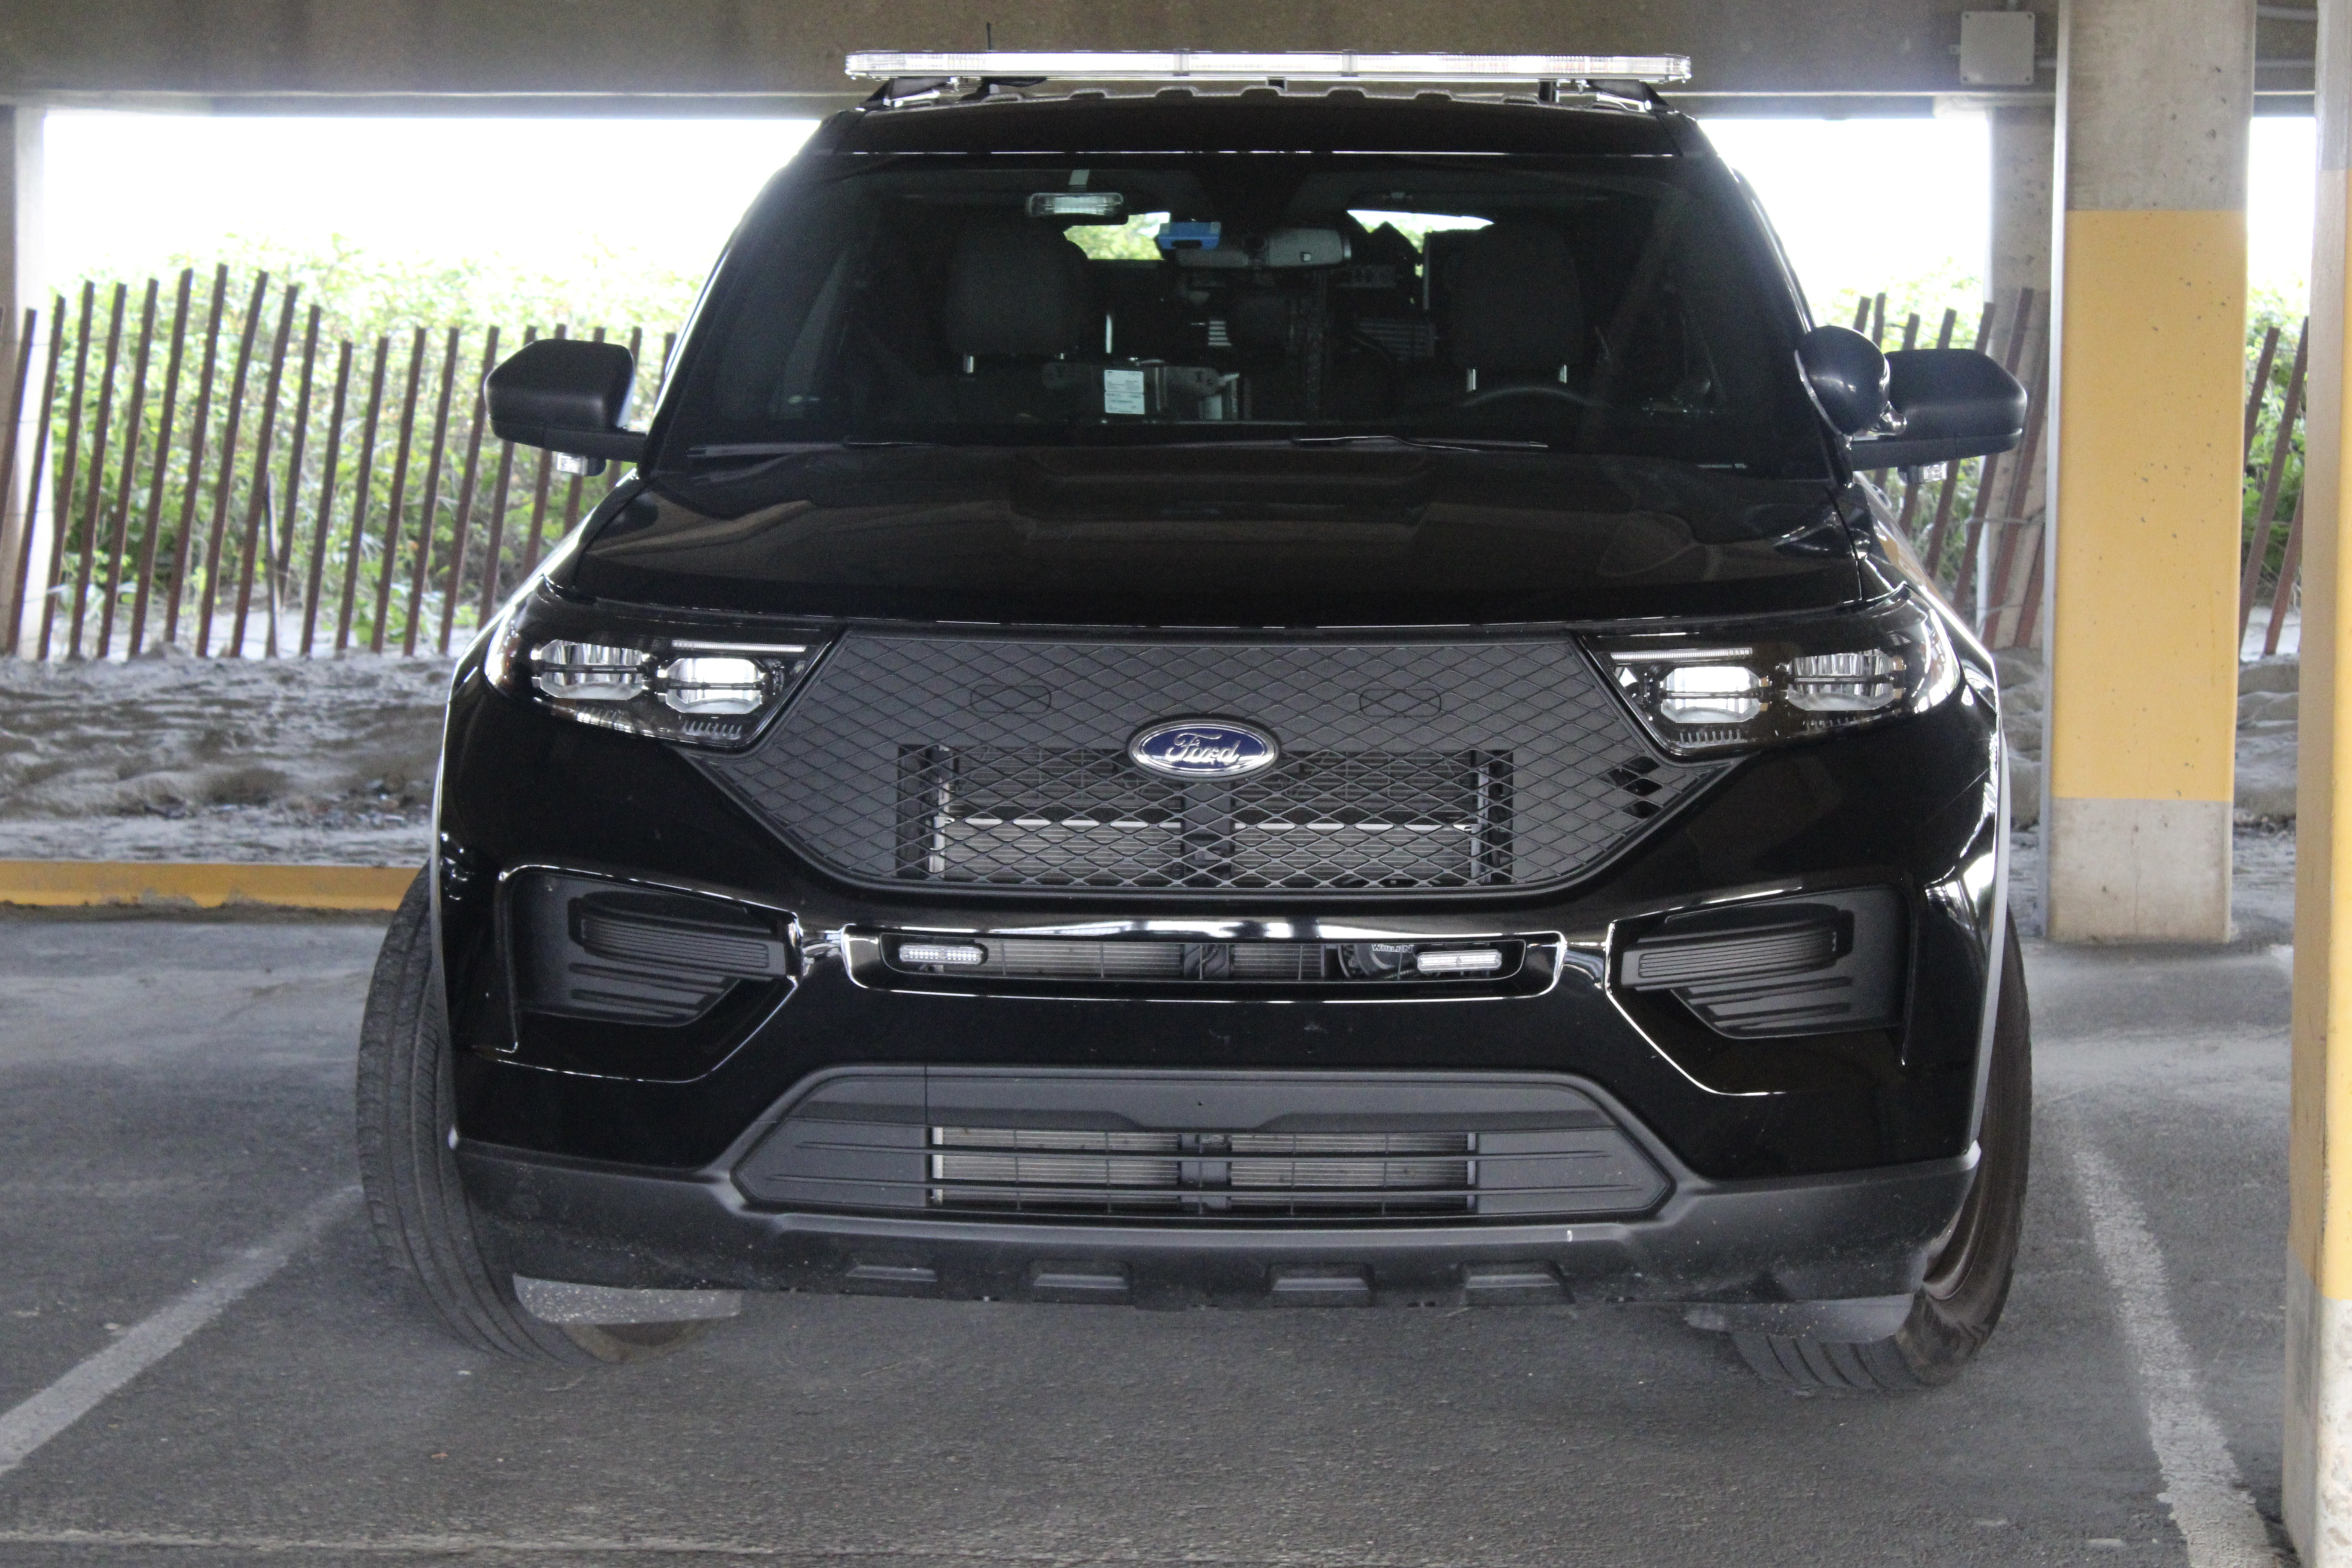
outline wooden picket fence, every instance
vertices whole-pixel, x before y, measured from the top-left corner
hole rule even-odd
[[[2261,479],[2242,551],[2237,626],[2242,649],[2258,595],[2267,581],[2270,592],[2261,654],[2266,658],[2277,654],[2286,616],[2298,593],[2304,524],[2302,489],[2298,483],[2283,544],[2278,539],[2282,490],[2288,462],[2300,457],[2309,343],[2307,317],[2298,331],[2291,363],[2283,379],[2274,373],[2283,334],[2277,326],[2267,328],[2251,375],[2244,414],[2243,451],[2247,479]],[[2259,461],[2255,454],[2267,423],[2268,446]],[[2274,566],[2270,558],[2273,545],[2280,545],[2280,556]]]
[[[617,479],[557,476],[551,458],[489,436],[478,387],[500,354],[542,331],[415,327],[404,336],[322,342],[320,307],[260,272],[235,295],[222,266],[200,305],[194,271],[181,272],[170,297],[151,279],[134,309],[129,286],[87,283],[0,336],[0,655],[40,658],[129,657],[160,642],[209,656],[273,657],[385,651],[449,653]],[[2030,388],[2028,433],[2017,452],[1900,474],[1878,473],[1916,551],[1994,647],[2033,644],[2042,595],[2042,498],[2035,481],[2047,420],[2048,303],[2031,289],[1980,308],[1969,343],[1957,345],[1961,311],[1947,308],[1930,342],[1992,353]],[[2283,374],[2273,328],[2252,365],[2243,437],[2252,509],[2240,589],[2240,638],[2267,586],[2264,652],[2275,652],[2295,592],[2302,538],[2300,500],[2279,518],[2286,467],[2299,448],[2307,344],[2300,334]],[[1920,315],[1890,331],[1883,294],[1863,300],[1853,325],[1888,348],[1923,346]],[[633,420],[649,411],[675,339],[667,333],[638,384]],[[644,364],[646,333],[632,326],[625,341]]]
[[[405,337],[321,342],[321,307],[261,272],[235,295],[224,265],[200,303],[195,272],[183,271],[170,292],[152,279],[134,306],[129,285],[84,283],[74,306],[62,295],[0,336],[7,380],[0,393],[0,655],[37,658],[131,657],[160,642],[212,657],[450,651],[619,478],[617,468],[597,480],[556,475],[551,456],[492,437],[480,405],[480,381],[505,353],[542,331],[415,327]],[[639,379],[632,418],[650,409],[675,337],[667,334]],[[646,333],[633,326],[624,341],[644,364]]]
[[[2025,288],[2004,311],[1999,300],[1981,307],[1970,347],[1997,356],[2029,389],[2029,415],[2023,443],[2012,453],[1903,474],[1874,474],[1898,505],[1901,528],[1956,605],[1972,616],[1989,646],[1998,648],[2034,644],[2042,601],[2044,498],[2038,481],[2048,423],[2049,352],[2048,300]],[[2280,518],[2283,483],[2290,462],[2299,455],[2307,354],[2307,321],[2286,367],[2276,363],[2284,334],[2268,327],[2250,368],[2243,425],[2243,451],[2251,514],[2242,555],[2237,634],[2243,644],[2258,601],[2266,601],[2262,652],[2275,655],[2296,595],[2302,542],[2300,490],[2287,518]],[[1861,300],[1852,326],[1888,348],[1954,347],[1958,310],[1947,308],[1931,346],[1920,342],[1922,319],[1913,313],[1890,335],[1884,293]]]
[[[2041,499],[2034,485],[2046,424],[2049,352],[2046,300],[2024,288],[2008,306],[1990,300],[1979,309],[1972,339],[1958,342],[1962,316],[1958,307],[1946,308],[1932,340],[1922,341],[1922,317],[1911,313],[1895,334],[1888,333],[1885,293],[1861,300],[1853,326],[1888,349],[1968,347],[1993,355],[2028,388],[2029,408],[2023,442],[2011,453],[1907,471],[1873,473],[1898,509],[1899,527],[1954,604],[1969,615],[1990,647],[2004,647],[2033,643],[2042,594]]]

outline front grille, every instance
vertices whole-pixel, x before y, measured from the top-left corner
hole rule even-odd
[[[1665,1176],[1590,1097],[1562,1079],[1510,1075],[880,1068],[840,1069],[808,1088],[734,1173],[751,1202],[782,1207],[1204,1223],[1518,1220],[1643,1213],[1668,1191]]]
[[[761,744],[742,754],[698,754],[693,760],[817,863],[856,882],[1015,889],[1417,892],[1553,884],[1591,868],[1721,768],[1668,763],[1651,752],[1570,642],[1379,644],[1105,642],[856,635],[842,639]],[[1235,781],[1180,781],[1143,773],[1126,759],[1128,740],[1146,723],[1193,713],[1241,719],[1272,731],[1283,747],[1276,767]]]

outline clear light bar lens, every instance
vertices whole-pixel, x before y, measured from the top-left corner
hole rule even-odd
[[[680,713],[740,715],[756,711],[766,700],[766,683],[761,667],[751,658],[703,656],[675,659],[661,668],[661,701]]]
[[[872,51],[848,55],[845,72],[852,78],[877,79],[903,77],[1024,78],[1103,81],[1316,79],[1433,82],[1615,80],[1675,83],[1690,78],[1689,58],[1682,56],[1372,54],[1348,52],[1077,51],[987,51],[905,52]]]
[[[1885,649],[1874,648],[1851,652],[1801,657],[1792,662],[1790,701],[1800,710],[1818,713],[1872,713],[1889,708],[1902,700],[1903,659]]]
[[[1740,664],[1682,665],[1666,670],[1660,683],[1659,705],[1662,714],[1678,723],[1702,725],[1746,723],[1761,712],[1767,686],[1763,673]]]
[[[630,647],[569,641],[550,641],[534,650],[535,685],[549,696],[572,701],[623,701],[636,697],[646,689],[644,676],[648,658],[643,651]]]
[[[976,943],[927,942],[901,942],[897,949],[898,961],[905,964],[965,967],[977,965],[984,962],[986,955],[984,948]]]
[[[1498,972],[1503,967],[1504,955],[1498,949],[1469,949],[1465,950],[1423,951],[1417,954],[1415,963],[1418,972],[1426,974],[1458,974]]]

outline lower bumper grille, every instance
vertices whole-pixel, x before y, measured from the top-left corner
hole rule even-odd
[[[811,1087],[736,1170],[736,1183],[753,1203],[792,1207],[966,1213],[981,1216],[1247,1222],[1362,1222],[1621,1215],[1646,1210],[1666,1193],[1667,1179],[1589,1096],[1559,1079],[1509,1076],[903,1068],[841,1069]]]
[[[1475,1210],[1476,1133],[1272,1133],[1076,1132],[1038,1129],[931,1128],[929,1206],[948,1208],[1000,1208],[1029,1213],[1462,1214]]]

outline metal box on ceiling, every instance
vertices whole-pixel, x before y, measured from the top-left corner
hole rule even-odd
[[[1959,79],[1964,85],[1990,87],[2030,86],[2033,84],[2035,65],[2036,16],[2031,11],[1966,11],[1961,16]]]

